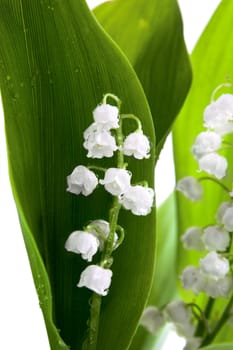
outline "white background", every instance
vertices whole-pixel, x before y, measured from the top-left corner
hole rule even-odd
[[[3,125],[3,116],[0,105],[0,222],[1,242],[0,265],[1,286],[0,293],[0,326],[1,332],[0,347],[5,350],[21,349],[26,350],[49,350],[49,347],[42,317],[34,287],[21,234],[13,201],[8,181],[7,166]],[[220,0],[179,0],[184,22],[185,38],[190,52],[201,32]],[[174,182],[164,184],[163,177],[165,167],[167,173],[172,172],[172,163],[170,155],[171,141],[166,147],[161,158],[160,164],[157,170],[156,182],[158,189],[158,199],[160,203],[167,196],[174,186]],[[174,340],[169,344],[167,344],[166,349],[179,350],[179,345],[174,349]],[[92,7],[101,2],[101,0],[89,0],[88,2]]]

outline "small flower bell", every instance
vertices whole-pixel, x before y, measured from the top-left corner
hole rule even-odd
[[[156,335],[159,330],[165,325],[165,319],[163,314],[157,307],[153,306],[149,306],[144,309],[140,322],[140,326],[141,325],[151,333],[155,335]]]
[[[123,153],[128,156],[132,156],[137,159],[141,159],[146,158],[147,160],[150,156],[149,151],[150,153],[150,144],[148,139],[141,131],[137,131],[132,133],[128,135],[124,141],[123,148]]]
[[[67,240],[65,244],[65,249],[68,251],[76,253],[81,255],[83,259],[88,261],[92,261],[93,254],[94,255],[95,255],[97,251],[99,246],[99,242],[97,238],[93,235],[84,231],[73,231],[75,232],[71,233]]]
[[[188,176],[183,178],[178,181],[176,186],[176,190],[179,191],[184,194],[184,196],[193,201],[197,201],[201,199],[203,194],[203,189],[199,181],[195,178],[191,176]]]
[[[67,178],[68,187],[66,191],[79,195],[80,193],[86,196],[90,195],[95,189],[98,183],[98,180],[94,172],[91,171],[87,168],[85,166],[79,165],[73,171]]]
[[[97,265],[90,265],[82,272],[79,283],[76,285],[79,287],[85,287],[93,291],[98,294],[103,296],[107,295],[109,287],[110,287],[112,275],[112,271],[109,269],[105,269]]]
[[[146,187],[144,187],[139,185],[135,185],[137,186],[132,186],[120,197],[120,201],[124,207],[126,209],[131,210],[131,212],[135,215],[143,216],[148,215],[151,211],[154,199],[154,193],[153,189]]]
[[[196,250],[200,251],[204,250],[204,245],[202,241],[201,236],[203,231],[201,228],[197,227],[189,227],[181,237],[181,240],[185,249],[190,250]]]
[[[201,132],[196,138],[191,150],[194,156],[197,160],[201,158],[204,155],[218,150],[221,146],[222,139],[221,138],[218,134],[213,131],[208,131],[204,132]]]
[[[228,232],[224,229],[216,225],[212,225],[214,226],[208,226],[208,227],[204,229],[204,232],[202,238],[204,245],[207,250],[224,252],[226,250],[230,243],[230,237]]]

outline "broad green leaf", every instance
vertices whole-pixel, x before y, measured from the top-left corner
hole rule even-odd
[[[184,100],[190,85],[191,77],[191,73],[189,61],[183,37],[183,30],[181,16],[176,0],[116,0],[102,4],[93,11],[101,24],[116,42],[126,55],[132,64],[142,84],[149,102],[156,130],[156,138],[159,151]]]
[[[220,344],[216,345],[212,345],[205,347],[204,347],[199,350],[232,350],[233,346],[233,344]]]
[[[148,306],[152,305],[160,307],[173,300],[177,293],[177,268],[176,264],[177,256],[177,231],[176,214],[175,197],[173,193],[158,209],[157,214],[156,237],[157,237],[155,270],[154,279],[149,299],[148,300]],[[140,326],[134,338],[130,349],[135,350],[153,350],[155,345],[161,338],[151,334]],[[161,334],[162,338],[163,334]]]
[[[190,149],[197,134],[204,130],[203,123],[203,112],[205,108],[210,102],[210,98],[212,93],[217,86],[227,81],[228,77],[233,77],[233,39],[229,34],[232,30],[233,3],[229,0],[223,0],[201,37],[192,55],[191,59],[193,67],[193,83],[188,97],[175,125],[173,134],[174,144],[175,166],[177,179],[190,175],[198,177],[206,174],[198,172],[198,164],[191,154]],[[191,226],[204,226],[215,223],[215,217],[217,209],[221,202],[230,198],[217,184],[210,181],[203,181],[204,193],[204,197],[202,201],[197,203],[192,203],[186,199],[181,194],[177,194],[178,220],[179,233],[183,234],[186,229]],[[197,265],[200,258],[199,254],[193,251],[184,250],[180,245],[179,250],[179,274],[186,265]],[[228,174],[223,181],[230,189],[232,185],[233,164],[229,164]],[[217,94],[217,96],[221,93],[232,93],[232,89],[224,88]],[[227,155],[228,159],[232,161],[231,151],[220,154]],[[186,293],[187,300],[193,300],[193,294]],[[201,296],[199,302],[204,303],[203,296]],[[229,339],[232,340],[232,334],[229,332]],[[222,308],[226,301],[221,301]],[[226,337],[221,339],[227,341]]]
[[[67,345],[75,350],[80,349],[85,334],[89,311],[88,301],[91,295],[90,291],[76,287],[81,272],[87,264],[78,256],[64,251],[64,243],[71,232],[81,228],[87,221],[100,218],[107,219],[112,199],[102,189],[98,189],[89,197],[75,196],[66,192],[66,178],[77,164],[94,164],[104,166],[115,166],[112,160],[91,162],[83,148],[83,132],[92,121],[92,111],[101,100],[104,93],[113,92],[122,99],[122,112],[136,114],[141,118],[145,134],[149,135],[152,145],[151,159],[143,161],[128,161],[129,167],[133,174],[132,181],[137,182],[146,179],[153,187],[154,153],[155,145],[153,123],[145,97],[135,74],[119,50],[97,23],[83,0],[0,0],[0,84],[5,116],[5,123],[11,181],[34,278],[46,324],[52,350],[67,349]],[[128,347],[147,299],[153,273],[155,242],[155,219],[154,210],[148,217],[137,217],[125,210],[120,217],[120,224],[125,227],[126,237],[123,246],[114,254],[113,275],[113,282],[108,296],[104,298],[102,307],[98,348],[104,350],[113,349],[116,343],[121,350]],[[125,130],[133,129],[130,124]]]

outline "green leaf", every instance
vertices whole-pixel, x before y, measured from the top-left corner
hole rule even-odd
[[[223,0],[200,39],[191,57],[191,61],[193,66],[193,84],[187,99],[175,125],[173,133],[174,146],[175,166],[177,179],[190,175],[198,177],[206,174],[203,173],[197,173],[198,165],[191,154],[190,149],[198,133],[204,131],[203,122],[203,112],[205,108],[210,102],[211,95],[215,88],[226,81],[227,77],[233,77],[233,39],[228,34],[232,27],[233,5],[232,1],[228,0]],[[215,223],[215,217],[219,204],[225,200],[229,200],[229,196],[216,184],[210,181],[203,181],[204,192],[204,196],[203,200],[197,203],[192,203],[186,199],[179,192],[177,195],[178,221],[179,233],[183,234],[186,229],[191,226],[199,226],[203,227]],[[179,275],[185,266],[190,265],[198,265],[200,256],[197,252],[184,250],[180,244],[179,251]],[[229,166],[227,175],[223,182],[231,189],[232,183],[233,165],[229,162]],[[230,152],[221,152],[221,155],[226,155],[228,160],[232,160],[231,150]],[[202,306],[205,300],[203,295],[195,299]],[[193,298],[193,293],[184,293],[188,301]],[[232,90],[224,88],[218,93],[232,93]],[[232,333],[228,333],[230,341],[232,339]],[[225,301],[223,300],[221,303],[223,309]],[[221,339],[226,341],[227,337]],[[224,40],[227,36],[228,40]]]
[[[116,0],[111,2],[106,2],[95,9],[94,12],[101,24],[116,42],[131,62],[142,84],[150,105],[156,130],[156,138],[159,151],[162,146],[174,120],[185,98],[191,82],[191,73],[189,61],[184,41],[182,22],[180,12],[176,0],[136,0]]]
[[[212,345],[205,347],[204,347],[199,350],[232,350],[233,346],[233,344],[220,344],[216,345]]]
[[[145,134],[149,135],[152,145],[151,159],[139,161],[129,159],[129,169],[133,172],[132,182],[147,180],[153,187],[154,157],[155,140],[152,120],[145,96],[135,74],[120,51],[98,25],[83,0],[0,0],[0,83],[5,115],[5,123],[11,181],[34,278],[48,332],[51,350],[67,349],[62,340],[74,350],[80,349],[85,334],[89,311],[88,301],[92,293],[86,289],[76,287],[81,272],[86,266],[81,257],[64,251],[64,243],[71,232],[81,228],[87,221],[100,218],[107,219],[112,199],[102,189],[98,189],[88,198],[74,196],[66,192],[66,178],[76,165],[90,163],[83,148],[83,132],[92,121],[92,111],[101,100],[104,93],[113,92],[122,99],[122,112],[135,114],[141,118]],[[128,347],[147,299],[153,273],[155,241],[155,216],[154,211],[146,217],[136,217],[126,211],[122,211],[119,223],[125,228],[126,236],[124,243],[114,255],[113,274],[113,282],[108,296],[104,298],[102,307],[98,348],[102,350],[112,349],[116,343],[121,350]],[[96,163],[102,166],[114,166],[112,160],[97,160]],[[125,131],[133,127],[129,125]]]
[[[155,272],[151,292],[148,301],[148,306],[153,305],[159,307],[161,307],[172,300],[177,295],[177,268],[176,264],[177,256],[177,231],[175,197],[173,193],[158,209],[157,214],[156,237],[157,238],[156,253]],[[130,349],[135,350],[152,350],[160,339],[160,337],[156,337],[147,331],[140,327],[135,336],[131,345]]]

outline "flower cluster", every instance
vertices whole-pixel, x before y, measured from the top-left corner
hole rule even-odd
[[[229,294],[233,289],[233,279],[230,273],[230,264],[228,259],[221,254],[228,252],[232,238],[233,226],[233,202],[223,202],[220,206],[217,212],[216,217],[217,222],[216,225],[211,225],[204,228],[198,227],[191,227],[187,229],[181,238],[185,249],[201,251],[207,250],[209,252],[204,258],[200,260],[200,267],[190,266],[186,267],[183,272],[181,278],[183,284],[183,288],[192,290],[196,294],[203,292],[212,297],[212,298],[223,297],[227,298]]]
[[[106,169],[95,166],[91,166],[77,165],[67,179],[67,191],[74,194],[88,196],[100,185],[110,194],[114,197],[114,204],[110,211],[115,211],[115,218],[118,217],[119,211],[121,207],[131,211],[134,215],[143,216],[148,215],[151,211],[154,200],[154,190],[146,185],[131,184],[132,173],[127,170],[127,165],[124,161],[124,155],[131,156],[137,159],[145,159],[149,158],[150,146],[149,140],[143,133],[140,120],[135,115],[121,115],[119,110],[120,104],[118,98],[110,93],[104,96],[103,103],[96,107],[93,112],[93,122],[84,132],[84,141],[83,146],[88,151],[87,156],[89,158],[100,159],[105,157],[110,158],[117,152],[117,166]],[[78,286],[79,288],[84,286],[100,295],[106,295],[111,284],[112,272],[109,268],[112,262],[111,253],[122,243],[124,236],[124,231],[122,227],[115,222],[110,214],[109,222],[101,219],[93,220],[81,230],[72,232],[65,243],[66,250],[81,255],[82,258],[88,262],[92,262],[97,252],[101,252],[100,264],[91,264],[82,272]],[[134,119],[137,123],[137,129],[125,137],[122,132],[122,121],[125,119]],[[113,98],[118,105],[117,107],[106,103],[107,96]],[[100,178],[98,172],[104,172],[104,176]],[[93,171],[97,170],[97,174]]]
[[[195,159],[198,161],[200,170],[202,170],[214,176],[219,179],[223,178],[226,174],[227,166],[227,160],[222,156],[217,153],[221,149],[224,135],[228,134],[233,132],[233,94],[222,94],[216,101],[212,101],[211,104],[207,106],[204,112],[204,125],[207,129],[206,131],[202,132],[197,136],[191,149]]]
[[[195,350],[199,348],[200,342],[200,338],[194,337],[195,329],[195,322],[192,311],[191,305],[185,304],[183,301],[177,300],[169,303],[161,310],[154,306],[150,306],[145,309],[142,315],[141,319],[140,324],[151,333],[155,335],[161,330],[163,326],[167,323],[171,324],[177,333],[182,337],[186,339],[186,344],[184,350],[190,349]]]

